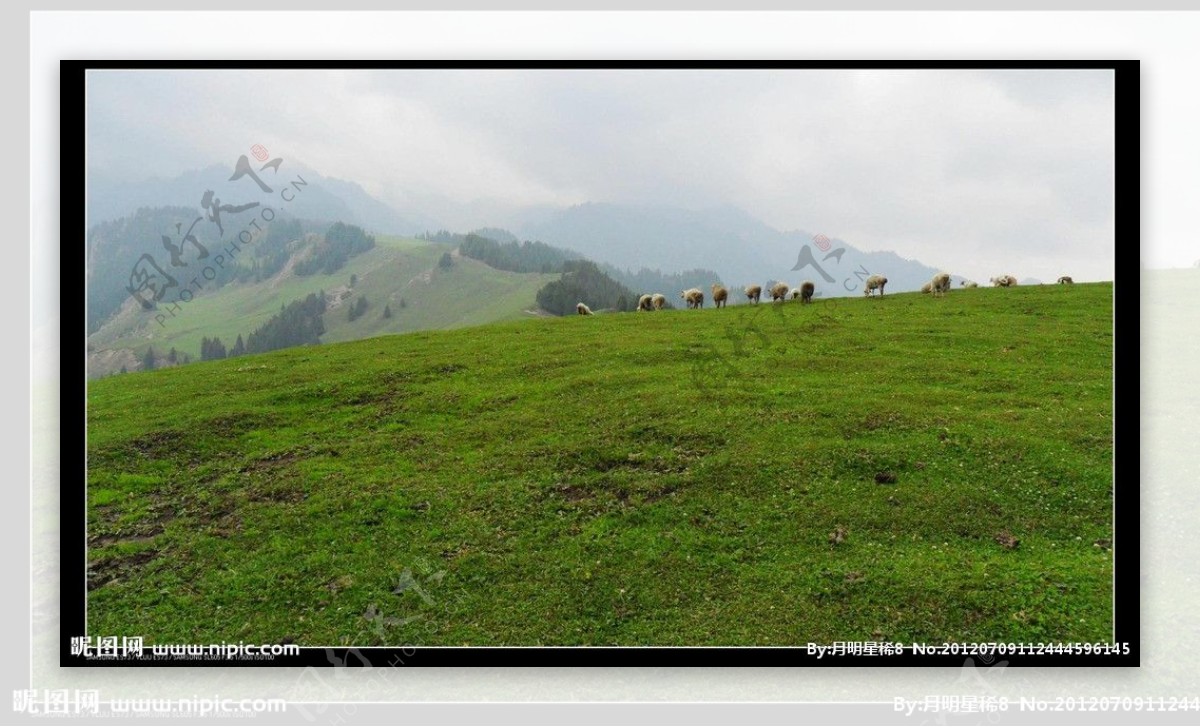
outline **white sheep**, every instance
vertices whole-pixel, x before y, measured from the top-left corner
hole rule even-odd
[[[652,305],[655,310],[662,310],[666,304],[666,300],[665,296],[659,293],[652,294]]]
[[[1073,279],[1069,276],[1063,276],[1058,279],[1057,284],[1073,284]]]
[[[778,282],[772,286],[769,291],[773,301],[779,301],[785,299],[791,287],[786,283]]]
[[[1016,286],[1018,283],[1017,279],[1013,276],[1009,275],[1002,275],[1002,276],[991,278],[990,281],[994,287],[1009,287]]]
[[[712,295],[712,299],[717,308],[721,308],[723,306],[727,306],[728,293],[728,289],[719,283],[711,285]]]
[[[927,294],[931,293],[932,289],[932,282],[927,282],[921,287],[920,292],[923,294]]]
[[[578,302],[576,307],[577,315],[594,315],[591,309],[586,305],[582,302]]]
[[[744,293],[750,302],[757,304],[758,302],[759,304],[762,291],[762,286],[756,285],[752,285],[744,288]]]
[[[978,284],[973,281],[964,280],[960,283],[963,288],[977,288]]]
[[[702,291],[697,288],[693,288],[681,292],[680,296],[686,303],[688,308],[702,308],[704,303],[704,296]]]
[[[652,300],[653,296],[650,294],[644,294],[640,296],[637,307],[637,312],[646,311],[652,311]]]
[[[864,295],[871,296],[873,290],[878,290],[881,298],[884,294],[884,289],[888,279],[884,276],[879,274],[872,274],[865,280]]]
[[[951,286],[951,277],[949,273],[942,272],[935,275],[930,281],[932,294],[936,297],[942,297],[947,293]]]

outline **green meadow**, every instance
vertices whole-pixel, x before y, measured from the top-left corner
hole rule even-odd
[[[1112,625],[1112,284],[955,290],[941,300],[914,293],[855,299],[484,323],[489,295],[530,300],[542,277],[472,271],[473,261],[431,274],[462,278],[453,315],[464,328],[390,335],[93,380],[87,397],[88,633],[143,635],[154,643],[293,642],[304,645],[786,645],[839,640],[1108,642]],[[352,325],[335,308],[326,315],[330,341],[385,331],[379,317],[384,297],[401,288],[414,316],[424,301],[413,279],[436,264],[441,248],[381,244],[336,274],[377,269],[358,283],[374,307]],[[229,296],[226,309],[202,312],[204,326],[225,318],[243,334],[261,306]],[[396,255],[389,281],[369,256]]]

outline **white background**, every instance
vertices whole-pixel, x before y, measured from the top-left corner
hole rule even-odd
[[[559,59],[1140,59],[1142,63],[1142,240],[1117,240],[1118,245],[1138,245],[1148,267],[1188,265],[1200,256],[1191,212],[1200,198],[1200,14],[1167,12],[975,12],[643,13],[168,13],[37,13],[30,18],[29,133],[31,290],[15,287],[3,293],[10,312],[31,305],[31,386],[23,390],[23,362],[4,362],[10,405],[3,410],[10,489],[17,490],[31,471],[34,505],[33,657],[3,664],[0,690],[32,684],[39,687],[101,688],[106,694],[261,696],[320,699],[432,700],[516,699],[669,700],[881,700],[941,693],[1177,695],[1195,692],[1195,655],[1200,636],[1190,605],[1200,601],[1194,539],[1171,539],[1167,521],[1196,523],[1195,497],[1176,499],[1180,475],[1194,475],[1193,456],[1174,469],[1145,468],[1143,485],[1143,666],[1141,670],[1014,670],[964,678],[961,670],[722,670],[719,663],[698,665],[708,669],[530,670],[407,672],[404,677],[331,683],[324,690],[298,685],[296,671],[164,670],[156,673],[104,670],[68,673],[57,668],[56,567],[57,418],[58,224],[58,59],[273,59],[532,58]],[[1200,367],[1187,358],[1143,385],[1143,449],[1149,459],[1170,453],[1156,448],[1155,424],[1176,420],[1175,397],[1159,381],[1191,378]],[[1163,313],[1161,336],[1144,340],[1143,362],[1153,361],[1179,325],[1195,322],[1194,308]],[[18,566],[26,523],[16,495],[6,512],[6,541]],[[5,608],[10,630],[27,623],[21,583],[15,583]],[[17,231],[10,238],[14,284],[25,261]],[[82,255],[83,240],[61,240],[62,256]],[[23,159],[21,124],[4,137]],[[82,328],[82,310],[66,310],[66,324]],[[9,203],[20,200],[21,184],[9,182]],[[28,392],[34,416],[29,422],[20,403]],[[1117,345],[1139,345],[1131,330]],[[6,218],[19,231],[19,209]],[[26,636],[15,632],[8,643],[19,644]]]

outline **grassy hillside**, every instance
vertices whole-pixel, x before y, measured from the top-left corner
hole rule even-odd
[[[158,642],[293,639],[300,644],[797,644],[838,640],[1108,641],[1111,627],[1111,284],[956,290],[943,300],[912,294],[819,303],[531,320],[319,346],[94,381],[88,392],[89,626],[92,632],[142,634]]]
[[[145,312],[131,306],[88,340],[100,349],[132,349],[140,356],[150,344],[161,354],[173,347],[198,359],[201,337],[219,337],[230,347],[239,334],[244,337],[278,313],[281,305],[323,290],[334,299],[326,316],[324,342],[351,340],[367,336],[439,328],[451,328],[521,318],[525,310],[533,307],[537,290],[558,275],[522,274],[494,270],[475,260],[455,258],[456,266],[444,271],[436,266],[439,258],[453,246],[403,238],[377,237],[377,247],[353,258],[332,275],[296,276],[287,271],[263,283],[230,285],[181,306],[181,313],[161,326],[155,322],[155,311]],[[368,312],[362,317],[350,323],[345,305],[363,294],[368,298]],[[390,303],[393,317],[381,318],[385,307]],[[348,285],[352,274],[358,277],[355,287]],[[402,297],[407,307],[398,307]]]

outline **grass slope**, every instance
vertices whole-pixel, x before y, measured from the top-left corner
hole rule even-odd
[[[326,316],[324,342],[351,340],[368,336],[437,328],[451,328],[521,318],[524,310],[534,307],[537,290],[558,275],[522,274],[495,270],[473,259],[455,258],[456,266],[444,271],[436,266],[439,258],[453,246],[410,239],[380,236],[374,249],[350,259],[343,268],[330,275],[320,274],[301,277],[287,272],[262,283],[230,285],[181,305],[181,312],[161,327],[155,320],[156,311],[144,312],[131,305],[88,340],[101,349],[133,349],[140,358],[150,344],[162,355],[172,347],[199,360],[200,338],[216,336],[230,348],[239,334],[245,337],[277,313],[281,305],[323,290],[332,295],[348,291],[347,299],[336,301]],[[362,318],[350,323],[346,306],[362,294],[367,296],[369,308]],[[381,318],[385,307],[390,304],[393,315],[389,320]],[[349,290],[350,275],[357,275],[357,284]],[[398,307],[402,297],[407,307]]]
[[[293,639],[300,644],[798,644],[839,640],[1108,641],[1111,589],[1111,284],[956,290],[943,300],[912,294],[819,303],[532,320],[299,349],[91,382],[88,396],[89,630],[144,635],[157,642]],[[998,542],[998,534],[1020,539],[1015,549]]]

